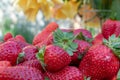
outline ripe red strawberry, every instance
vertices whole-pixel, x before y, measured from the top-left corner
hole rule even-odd
[[[9,62],[13,65],[17,63],[16,62],[19,52],[19,47],[16,45],[18,44],[12,41],[8,41],[0,45],[0,61],[5,61],[3,60],[7,61],[11,61]]]
[[[58,24],[54,23],[56,22],[52,22],[50,23],[39,33],[35,36],[33,40],[33,44],[35,45],[44,41],[45,40],[47,39],[45,38],[48,38],[50,34],[58,28]]]
[[[5,42],[1,41],[0,40],[0,45]]]
[[[119,36],[120,34],[120,21],[115,20],[107,19],[104,23],[102,27],[102,33],[104,37],[104,38],[108,39],[112,34],[116,34],[114,35]]]
[[[82,72],[84,75],[89,77],[98,79],[102,80],[106,79],[105,80],[109,78],[113,77],[117,74],[119,67],[119,62],[118,58],[114,55],[114,53],[111,49],[104,45],[100,44],[96,45],[94,45],[91,47],[83,58],[79,66],[79,68]]]
[[[44,54],[44,61],[45,67],[48,71],[52,72],[56,72],[60,70],[66,66],[68,66],[71,61],[71,58],[67,52],[58,46],[52,45],[50,45],[46,47],[43,56]],[[41,55],[41,53],[38,53],[38,59],[39,58],[41,58],[39,55]]]
[[[118,76],[113,76],[115,77],[109,78],[105,79],[107,78],[103,79],[98,79],[92,78],[89,80],[118,80],[117,77]]]
[[[73,51],[76,51],[77,45],[77,44],[73,42],[73,41],[75,37],[72,32],[68,32],[67,34],[67,32],[63,32],[59,29],[57,29],[53,34],[53,43],[55,44],[50,45],[45,48],[43,47],[44,49],[43,50],[41,49],[37,55],[37,58],[42,62],[45,64],[45,68],[49,71],[52,72],[56,72],[67,66],[68,66],[71,61],[71,56],[73,55]]]
[[[66,67],[60,71],[59,71],[55,73],[46,72],[45,75],[47,75],[48,79],[53,80],[84,80],[84,78],[82,74],[80,71],[78,71],[80,70],[75,67],[68,66]]]
[[[104,38],[102,34],[100,33],[98,34],[97,34],[92,42],[92,44],[103,44],[103,40]]]
[[[16,66],[18,67],[8,67],[6,68],[0,67],[0,80],[44,80],[43,77],[42,73],[40,73],[42,72],[34,68],[30,67]]]
[[[4,37],[4,41],[7,41],[8,39],[13,38],[13,35],[9,32],[5,34]]]
[[[21,35],[16,35],[15,39],[25,42],[26,42],[25,38]]]
[[[38,49],[34,46],[27,46],[23,48],[24,58],[25,61],[33,60],[37,59],[36,56],[37,51],[38,53]]]
[[[84,34],[82,35],[88,38],[92,38],[92,36],[91,32],[87,31],[89,30],[83,29],[76,29],[72,32],[74,32],[74,35],[77,35],[81,33]]]
[[[0,67],[7,67],[11,66],[10,62],[8,61],[0,61]]]
[[[12,41],[18,44],[16,45],[20,47],[19,53],[20,52],[21,52],[23,48],[30,45],[30,44],[27,43],[23,41],[13,38],[12,38],[7,41]]]
[[[72,62],[70,63],[77,66],[78,64],[79,66],[80,61],[87,51],[89,49],[90,45],[88,42],[81,40],[74,40],[74,42],[78,45],[77,49],[74,53],[72,57]]]
[[[21,63],[17,66],[26,66],[36,68],[40,70],[41,71],[43,71],[41,64],[38,60],[29,60],[31,61],[26,61],[22,63]]]
[[[52,32],[45,40],[40,43],[39,43],[35,45],[36,47],[40,48],[46,45],[46,46],[52,44],[53,42],[53,37]]]

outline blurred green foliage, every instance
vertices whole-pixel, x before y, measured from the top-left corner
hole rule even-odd
[[[32,43],[32,42],[34,35],[31,31],[28,23],[27,22],[24,24],[25,23],[21,24],[17,23],[13,23],[11,19],[7,18],[5,19],[4,20],[2,28],[2,34],[3,34],[2,38],[3,40],[3,36],[8,32],[10,32],[15,36],[19,34],[23,36],[26,40],[28,43]]]
[[[93,8],[96,10],[97,14],[97,16],[101,18],[102,19],[110,18],[118,20],[120,20],[120,15],[119,17],[120,11],[120,5],[119,7],[120,3],[120,0],[90,0],[90,4],[91,3]]]

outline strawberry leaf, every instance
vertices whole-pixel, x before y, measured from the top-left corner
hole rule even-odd
[[[84,40],[88,42],[92,42],[93,39],[91,38],[87,38],[89,37],[84,36],[82,32],[80,32],[76,37],[76,39],[80,40]]]
[[[104,39],[103,42],[103,43],[111,49],[113,50],[114,54],[120,58],[120,37],[116,37],[114,34],[107,39],[109,40]]]
[[[45,50],[45,46],[43,46],[36,55],[36,57],[40,62],[44,70],[47,70],[45,68],[46,64],[44,62],[44,56]]]
[[[18,55],[16,64],[18,64],[24,61],[24,59],[25,53],[23,53],[25,52],[21,53]]]
[[[72,41],[75,39],[74,33],[73,35],[73,32],[63,32],[59,29],[57,29],[54,33],[53,35],[54,39],[53,40],[55,45],[59,46],[65,50],[70,54],[68,55],[73,55],[73,52],[76,51],[76,50],[78,46],[77,44]]]

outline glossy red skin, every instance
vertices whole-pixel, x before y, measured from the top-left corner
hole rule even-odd
[[[81,31],[82,33],[82,34],[88,38],[92,38],[92,36],[91,32],[87,31],[89,30],[83,29],[77,29],[73,30],[74,35],[78,35]]]
[[[24,58],[25,61],[33,60],[37,59],[36,56],[37,51],[38,53],[38,49],[34,46],[27,46],[23,48],[23,51],[25,55]]]
[[[31,45],[23,41],[13,38],[12,38],[7,41],[13,41],[18,44],[16,45],[20,47],[19,52],[22,52],[22,49],[25,47]]]
[[[3,41],[0,41],[0,45],[4,43]]]
[[[71,58],[67,52],[58,46],[52,45],[50,45],[46,47],[44,57],[44,62],[46,65],[46,69],[51,72],[56,72],[67,66],[68,66],[71,61]]]
[[[35,46],[39,48],[42,48],[43,46],[47,46],[52,44],[53,42],[53,34],[51,33],[45,40],[41,42],[36,45]]]
[[[71,56],[72,60],[71,64],[79,65],[79,64],[81,60],[82,59],[77,58],[80,56],[83,56],[87,51],[90,47],[90,44],[88,42],[81,40],[74,40],[75,43],[79,45],[78,46],[76,53],[75,51],[72,57]]]
[[[36,60],[25,61],[25,62],[19,64],[18,66],[25,66],[32,67],[38,69],[43,72],[43,70],[40,62],[36,59]]]
[[[0,67],[7,67],[11,66],[11,63],[8,61],[0,61]]]
[[[92,44],[103,44],[103,40],[104,38],[102,34],[100,33],[98,34],[97,34],[92,42]]]
[[[21,35],[16,35],[15,39],[25,42],[26,42],[25,38]]]
[[[42,41],[46,40],[46,38],[48,38],[50,34],[58,28],[58,24],[54,22],[49,23],[40,33],[39,33],[34,37],[33,41],[33,45],[37,45],[39,43],[44,42]]]
[[[10,61],[11,64],[14,65],[16,64],[16,62],[19,52],[19,47],[16,45],[18,44],[12,41],[8,41],[0,45],[0,61]]]
[[[47,75],[50,80],[84,80],[84,78],[82,74],[79,70],[79,69],[75,67],[68,66],[59,71],[55,73],[46,72],[45,74]]]
[[[94,45],[91,47],[83,58],[79,66],[79,68],[83,73],[85,76],[90,76],[91,78],[95,77],[93,78],[100,79],[107,79],[115,76],[117,73],[119,69],[119,61],[118,59],[114,54],[111,49],[107,47],[104,45],[98,44],[100,45]]]
[[[104,38],[108,39],[110,35],[111,36],[112,34],[116,34],[114,35],[119,36],[120,34],[120,21],[118,21],[109,19],[105,21],[102,27],[102,33],[104,37]]]
[[[92,78],[91,80],[117,80],[117,76],[115,74],[115,76],[111,78],[99,79]]]
[[[6,41],[10,39],[11,38],[13,38],[13,35],[9,32],[5,34],[4,37],[4,41]]]
[[[0,67],[0,80],[44,80],[42,75],[41,71],[38,70],[34,68],[30,67],[16,66],[18,67],[8,67],[6,68]]]

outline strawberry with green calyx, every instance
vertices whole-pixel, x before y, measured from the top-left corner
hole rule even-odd
[[[74,53],[73,56],[70,57],[72,58],[71,65],[79,66],[79,64],[81,60],[86,53],[90,47],[91,46],[90,43],[87,42],[83,40],[74,40],[74,42],[78,45],[77,49]]]
[[[36,55],[38,51],[38,50],[35,46],[31,45],[29,46],[27,46],[23,48],[23,53],[25,54],[24,57],[25,62],[26,61],[38,59],[36,57]]]
[[[73,54],[73,52],[75,52],[78,46],[77,45],[75,42],[73,42],[76,37],[77,36],[74,36],[72,32],[63,32],[59,29],[57,29],[54,33],[53,35],[54,37],[53,41],[55,45],[59,46],[68,52],[71,57]]]
[[[36,60],[37,58],[36,59],[36,55],[38,51],[38,50],[35,46],[29,45],[31,46],[27,46],[22,49],[22,53],[20,53],[17,60],[17,64],[18,64],[24,61]]]
[[[90,77],[95,79],[104,80],[110,79],[116,75],[117,75],[117,73],[119,69],[119,63],[120,65],[119,61],[118,56],[119,58],[119,51],[120,39],[119,37],[115,37],[115,35],[114,35],[110,37],[109,37],[108,41],[106,40],[104,40],[104,44],[100,44],[92,45],[89,49],[85,56],[83,58],[79,66],[79,68],[83,73],[85,76]]]
[[[87,31],[89,30],[83,29],[76,29],[74,30],[73,31],[74,35],[79,35],[80,33],[84,34],[82,35],[88,38],[92,38],[92,36],[91,32]]]
[[[44,69],[49,71],[52,72],[56,72],[60,70],[69,65],[71,61],[71,57],[69,55],[65,50],[58,46],[54,45],[48,45],[50,46],[45,46],[47,47],[43,48],[43,50],[41,49],[36,56],[37,56],[37,57],[40,61]]]
[[[90,43],[92,42],[93,38],[88,38],[87,36],[83,36],[85,35],[81,32],[80,33],[76,35],[76,39],[78,40],[82,40],[86,41]]]

